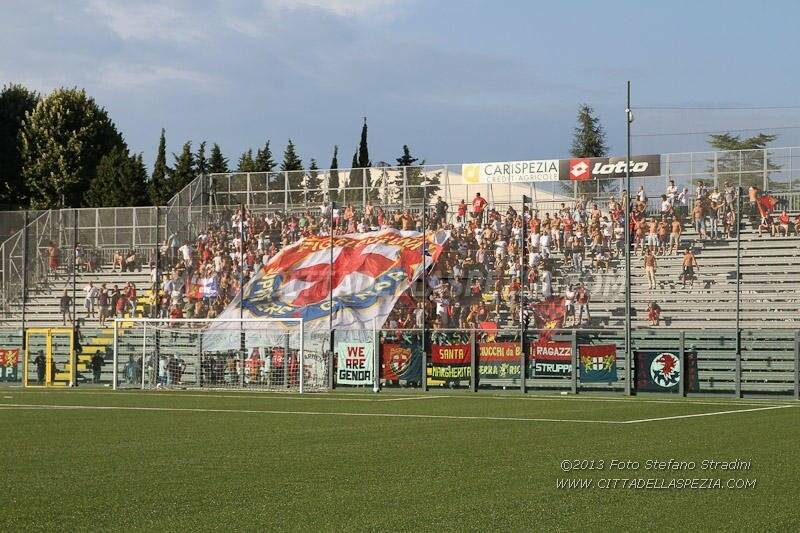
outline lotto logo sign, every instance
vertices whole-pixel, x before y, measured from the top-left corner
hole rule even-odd
[[[591,179],[591,163],[590,159],[584,159],[574,159],[570,160],[568,174],[569,179],[579,181]]]

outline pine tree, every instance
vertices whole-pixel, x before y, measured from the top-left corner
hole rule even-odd
[[[19,134],[22,171],[25,182],[31,193],[31,204],[33,208],[79,207],[84,204],[85,196],[93,179],[96,175],[98,165],[103,156],[111,152],[115,147],[126,148],[124,140],[105,110],[82,90],[62,88],[54,91],[39,101],[33,111],[29,113]]]
[[[335,145],[330,167],[328,182],[327,186],[328,192],[328,199],[332,202],[337,202],[339,197],[339,190],[340,184],[338,168],[338,145]]]
[[[228,159],[224,157],[218,144],[214,143],[212,147],[211,154],[209,161],[209,173],[225,173],[229,172]]]
[[[10,208],[27,206],[29,202],[30,192],[26,183],[23,178],[19,136],[26,114],[33,111],[39,100],[39,95],[35,92],[29,90],[21,85],[12,84],[3,87],[0,93],[0,205]]]
[[[285,172],[288,178],[289,197],[292,204],[298,204],[304,202],[303,185],[304,177],[302,160],[298,156],[294,145],[291,139],[289,139],[284,154],[280,169],[283,172]]]
[[[205,155],[205,151],[206,141],[200,143],[197,153],[195,157],[195,168],[196,176],[203,176],[208,174],[209,170],[209,165],[208,160]]]
[[[170,171],[166,163],[166,150],[165,129],[162,128],[154,167],[149,184],[149,194],[152,205],[159,206],[165,205],[170,198],[167,180],[167,176]]]
[[[103,157],[97,167],[97,175],[92,181],[86,195],[86,204],[95,207],[113,207],[147,205],[148,201],[147,188],[147,173],[141,155],[131,156],[126,148],[116,147]]]
[[[575,128],[570,153],[574,158],[585,158],[604,157],[608,155],[608,147],[606,143],[606,135],[592,107],[587,104],[581,104],[578,109],[577,120],[578,124]],[[608,180],[588,181],[576,182],[576,192],[578,196],[585,194],[592,194],[603,190],[611,184]],[[565,192],[573,193],[573,183],[564,182],[561,185]]]
[[[239,159],[236,171],[239,172],[255,172],[255,165],[252,148],[247,150],[248,151],[243,152]]]
[[[272,157],[270,145],[270,141],[267,140],[263,149],[258,149],[255,159],[254,164],[256,172],[272,172],[276,165]]]
[[[173,157],[175,161],[175,166],[171,173],[169,181],[172,192],[171,196],[178,193],[187,185],[195,179],[195,160],[194,155],[191,150],[191,141],[187,141],[183,146],[182,151],[180,155],[173,153]]]

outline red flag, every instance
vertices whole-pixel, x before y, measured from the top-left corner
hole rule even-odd
[[[758,206],[761,216],[766,216],[773,211],[777,203],[777,199],[770,195],[762,195],[757,201]]]

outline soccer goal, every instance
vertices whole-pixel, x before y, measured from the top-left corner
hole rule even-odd
[[[114,389],[132,388],[147,389],[177,388],[198,389],[284,390],[303,392],[324,390],[328,388],[329,357],[327,335],[310,335],[305,331],[303,319],[169,319],[136,318],[132,319],[116,319],[114,323],[113,377]]]

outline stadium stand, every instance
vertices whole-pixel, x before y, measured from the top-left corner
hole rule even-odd
[[[688,345],[704,352],[698,363],[702,381],[723,390],[732,387],[737,288],[737,261],[741,278],[739,295],[744,388],[785,390],[793,380],[793,346],[789,336],[764,329],[800,330],[800,241],[797,230],[798,210],[787,211],[786,237],[761,229],[755,207],[742,202],[746,216],[739,236],[724,230],[727,211],[735,211],[736,200],[730,195],[698,189],[686,203],[679,248],[668,254],[670,223],[680,212],[677,196],[667,206],[638,197],[633,219],[663,220],[666,225],[632,229],[631,288],[631,323],[637,348],[657,347],[667,339],[674,343],[678,331],[684,331]],[[524,294],[527,320],[534,320],[537,303],[564,297],[569,309],[578,309],[576,292],[588,290],[590,319],[580,322],[568,315],[562,327],[589,331],[608,330],[596,337],[622,343],[625,320],[624,216],[620,203],[609,198],[561,203],[534,203],[522,222],[521,203],[492,204],[476,196],[451,205],[431,200],[424,225],[426,229],[446,228],[452,233],[448,248],[427,278],[427,298],[422,299],[421,281],[399,302],[383,329],[391,332],[421,327],[424,316],[426,329],[482,329],[488,323],[513,335],[520,330],[518,294]],[[161,276],[157,294],[152,285],[157,276],[154,248],[138,247],[134,267],[120,273],[129,251],[84,248],[77,255],[69,244],[55,251],[49,243],[38,242],[38,262],[49,265],[44,275],[30,279],[25,304],[25,327],[66,325],[60,299],[66,294],[76,312],[81,330],[81,371],[85,371],[93,353],[104,352],[112,340],[111,327],[101,325],[98,312],[87,316],[84,303],[88,284],[109,290],[109,305],[116,316],[212,318],[226,308],[239,292],[240,261],[245,263],[244,281],[284,246],[310,234],[328,235],[332,220],[335,235],[387,228],[422,230],[422,208],[385,208],[368,202],[362,207],[324,205],[288,211],[261,206],[244,210],[245,256],[240,260],[241,210],[237,207],[214,206],[203,211],[200,224],[162,237],[158,264]],[[0,319],[0,340],[8,345],[18,344],[23,317],[21,298],[5,302]],[[138,291],[135,306],[124,305],[115,313],[114,286],[123,291],[132,284]],[[526,259],[526,275],[521,279],[519,252],[524,222],[532,252]],[[686,249],[691,250],[697,265],[688,284],[682,277]],[[720,235],[712,239],[698,231],[717,225]],[[652,234],[654,256],[643,254],[648,234]],[[699,204],[704,226],[690,223]],[[648,279],[647,268],[655,259],[654,275]],[[69,260],[51,262],[52,256]]]

